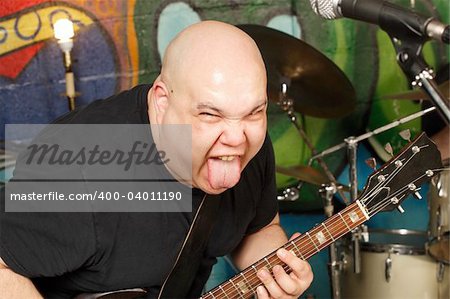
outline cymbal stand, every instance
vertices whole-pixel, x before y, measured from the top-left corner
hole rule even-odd
[[[281,88],[282,86],[280,101],[279,99],[278,104],[282,110],[286,112],[288,117],[293,124],[296,128],[299,134],[306,144],[311,151],[314,156],[317,152],[306,134],[302,128],[299,124],[297,120],[297,116],[295,115],[293,106],[294,104],[294,100],[287,96],[287,88],[288,88],[286,83],[282,83]],[[325,162],[320,158],[316,159],[325,173],[332,183],[337,184],[337,180],[329,169]],[[339,188],[337,191],[342,198],[346,204],[349,204],[348,198],[344,195],[343,191]],[[308,165],[309,167],[312,161],[310,158]],[[298,185],[301,186],[302,182]]]
[[[332,243],[329,247],[329,259],[330,261],[329,266],[329,270],[331,281],[331,286],[332,298],[337,299],[341,299],[340,276],[340,272],[342,268],[342,263],[344,262],[338,260],[337,255],[337,251],[336,244]],[[334,212],[334,207],[332,201],[333,197],[338,190],[337,186],[333,183],[325,185],[319,191],[323,196],[325,200],[324,211],[327,218],[331,217]]]
[[[354,202],[357,198],[357,191],[358,186],[357,181],[357,172],[356,167],[357,163],[356,159],[357,155],[357,148],[358,144],[356,139],[352,135],[344,140],[347,145],[347,153],[349,165],[350,194],[351,201]],[[353,249],[354,273],[359,274],[361,270],[360,248],[361,232],[361,228],[357,226],[352,232]]]

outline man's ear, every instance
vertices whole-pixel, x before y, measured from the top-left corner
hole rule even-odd
[[[157,123],[160,124],[169,105],[169,96],[170,92],[166,84],[162,81],[156,80],[158,81],[154,83],[153,88],[153,104],[154,106]]]

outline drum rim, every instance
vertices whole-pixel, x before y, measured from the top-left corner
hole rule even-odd
[[[388,253],[406,255],[425,255],[426,251],[426,242],[427,232],[423,231],[404,229],[385,229],[369,228],[369,242],[365,242],[361,243],[361,249],[367,252],[384,253]],[[407,235],[424,236],[424,242],[423,247],[418,247],[413,245],[401,244],[390,243],[388,244],[370,243],[370,233],[381,233],[385,234],[407,236]]]

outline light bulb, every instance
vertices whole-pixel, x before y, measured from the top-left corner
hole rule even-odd
[[[54,23],[54,35],[56,39],[63,41],[70,40],[74,35],[74,30],[72,21],[68,19],[60,19]]]

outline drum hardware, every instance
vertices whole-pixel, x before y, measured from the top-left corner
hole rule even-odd
[[[388,256],[385,261],[385,276],[386,282],[390,282],[392,275],[392,264],[391,251],[390,253],[389,251]]]
[[[437,280],[440,284],[443,281],[445,272],[445,264],[443,262],[439,262],[438,264],[437,271]]]
[[[431,181],[429,195],[429,202],[428,200],[430,214],[429,225],[428,229],[429,233],[429,239],[427,243],[427,250],[430,256],[439,262],[450,264],[450,244],[449,240],[450,232],[450,226],[449,222],[450,212],[450,169],[443,172]]]
[[[361,141],[390,129],[419,117],[436,109],[434,106],[418,112],[395,121],[372,131],[370,131],[357,137],[351,136],[345,139],[343,143],[339,144],[312,156],[307,164],[310,165],[314,159],[318,159],[324,156],[332,153],[345,147],[347,148],[347,153],[350,171],[349,170],[350,192],[350,197],[353,202],[357,197],[357,176],[356,167],[357,145]],[[352,233],[353,248],[354,270],[355,273],[360,273],[360,243],[362,235],[362,232],[360,228],[356,228]],[[410,133],[403,133],[399,135],[403,138],[410,139]],[[389,143],[386,146],[386,151],[391,152],[392,156],[392,148]],[[399,204],[397,208],[402,214],[404,210]],[[420,196],[416,191],[416,197]]]
[[[299,188],[295,187],[291,187],[287,188],[282,191],[282,195],[277,195],[277,200],[282,201],[294,201],[298,199],[299,197]]]
[[[313,154],[317,153],[317,152],[312,143],[303,129],[297,121],[297,117],[294,112],[294,100],[287,95],[288,87],[286,83],[281,83],[281,95],[277,103],[281,108],[282,110],[286,112],[288,117],[297,130],[300,136],[304,141]],[[320,185],[330,181],[335,184],[337,184],[337,180],[329,169],[325,162],[321,158],[317,159],[319,164],[324,171],[326,175],[326,177],[319,175],[320,174],[317,170],[315,174],[312,170],[311,173],[314,173],[316,178],[313,183]],[[341,196],[347,205],[349,202],[345,195],[340,188],[336,190]],[[309,182],[312,180],[307,178],[301,181],[304,182]],[[311,170],[311,162],[306,169]],[[301,189],[302,183],[296,188]],[[297,174],[301,174],[298,171]]]
[[[378,128],[372,131],[370,131],[359,136],[354,138],[354,141],[358,143],[359,142],[381,133],[397,126],[408,122],[429,113],[435,110],[435,107],[431,107],[426,109],[407,116],[394,121],[384,126]],[[313,160],[320,158],[342,149],[348,145],[345,141],[341,143],[327,149],[311,157],[308,164],[312,163]]]
[[[379,97],[382,99],[387,99],[408,100],[429,100],[429,99],[423,90],[414,90],[402,93],[392,94]],[[439,90],[440,90],[447,100],[450,98],[450,85],[448,80],[438,85]]]
[[[421,37],[415,38],[412,35],[402,34],[394,37],[394,35],[390,35],[391,40],[397,54],[397,61],[401,68],[413,87],[418,86],[427,94],[436,108],[440,115],[447,125],[450,125],[450,103],[439,89],[435,81],[434,82],[433,70],[428,67],[423,57],[422,52],[423,45],[427,40]]]
[[[339,260],[337,256],[337,248],[335,243],[329,244],[329,271],[331,279],[331,283],[332,299],[341,299],[340,274],[343,268],[344,260]],[[324,209],[325,216],[328,218],[334,214],[334,207],[332,201],[333,197],[337,192],[339,187],[335,183],[323,184],[322,187],[319,191],[322,196],[325,200]]]

